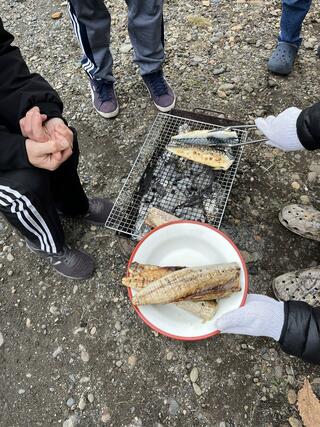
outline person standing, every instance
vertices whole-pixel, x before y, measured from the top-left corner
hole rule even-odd
[[[115,90],[115,79],[113,75],[113,60],[110,49],[111,16],[103,0],[69,0],[69,10],[73,28],[83,52],[82,66],[89,77],[93,106],[98,113],[105,118],[111,118],[117,116],[119,112],[119,106]],[[139,66],[141,76],[150,96],[159,111],[168,112],[174,107],[176,98],[172,89],[163,74],[162,67],[165,59],[163,35],[163,0],[125,0],[128,8],[128,31],[134,51],[134,61]]]
[[[268,70],[276,74],[287,75],[292,72],[295,60],[302,41],[301,34],[302,25],[305,18],[311,7],[312,0],[282,0],[282,14],[280,24],[280,32],[277,46],[273,52],[268,62]]]

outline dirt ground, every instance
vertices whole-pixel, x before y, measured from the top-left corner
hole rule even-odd
[[[288,390],[298,391],[305,378],[309,378],[316,392],[320,391],[320,370],[283,353],[273,340],[238,336],[222,336],[195,343],[174,341],[156,334],[137,317],[120,282],[127,262],[129,244],[105,229],[84,226],[78,222],[65,222],[67,241],[92,253],[97,261],[97,273],[89,280],[77,283],[60,278],[44,263],[26,250],[23,240],[1,218],[0,227],[0,328],[4,342],[0,346],[0,425],[4,427],[65,426],[129,426],[140,427],[183,426],[251,427],[288,426],[301,426],[295,404],[287,398]],[[258,2],[227,1],[189,1],[167,0],[165,8],[166,45],[167,58],[165,71],[178,96],[177,107],[190,111],[197,107],[219,109],[230,117],[252,124],[253,117],[279,112],[289,106],[305,107],[319,100],[320,76],[320,60],[315,53],[319,41],[320,7],[316,1],[306,20],[303,31],[304,41],[294,72],[287,78],[270,76],[266,70],[266,62],[274,46],[279,27],[280,1]],[[87,79],[79,65],[80,51],[72,32],[65,2],[44,0],[0,0],[1,16],[7,29],[13,33],[32,71],[40,72],[59,92],[65,104],[65,116],[79,132],[82,151],[80,175],[87,192],[115,198],[156,115],[128,51],[125,2],[108,1],[113,20],[114,73],[118,80],[117,90],[122,112],[115,120],[105,121],[92,110]],[[250,272],[250,291],[272,295],[271,284],[273,278],[284,272],[319,264],[320,256],[317,244],[290,234],[278,223],[278,210],[289,202],[310,203],[320,208],[319,192],[320,170],[319,153],[284,153],[262,146],[245,149],[222,227],[245,254]],[[195,394],[190,377],[190,371],[198,367],[201,396]],[[51,13],[63,11],[62,19],[52,20]]]

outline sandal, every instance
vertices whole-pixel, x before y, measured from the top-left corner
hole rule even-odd
[[[320,305],[320,266],[316,267],[287,273],[277,277],[273,282],[272,287],[275,296],[278,300],[283,301],[293,300],[305,302],[312,306]]]
[[[289,205],[283,208],[279,215],[279,220],[282,225],[294,233],[306,238],[317,241],[320,241],[320,211],[316,210],[314,207],[310,206],[297,205],[293,204],[294,205]]]
[[[284,42],[279,42],[276,48],[273,52],[268,62],[268,70],[273,73],[283,75],[287,75],[291,73],[293,69],[294,64],[298,51],[298,46]]]

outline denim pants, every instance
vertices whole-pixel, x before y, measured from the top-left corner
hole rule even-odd
[[[282,0],[282,13],[280,26],[280,30],[279,41],[281,41],[297,45],[298,47],[301,45],[302,39],[300,35],[302,26],[304,19],[311,7],[312,0]]]
[[[110,46],[111,16],[103,0],[69,0],[69,7],[71,19],[74,29],[76,35],[83,52],[82,66],[90,78],[114,81],[112,69],[113,63]],[[157,71],[161,68],[165,58],[164,49],[163,18],[163,4],[164,0],[125,0],[128,10],[128,30],[134,52],[134,61],[139,67],[142,76]]]

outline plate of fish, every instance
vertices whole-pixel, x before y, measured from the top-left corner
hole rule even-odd
[[[128,294],[137,313],[144,322],[155,331],[168,337],[179,340],[193,341],[207,338],[220,333],[215,326],[216,319],[225,313],[244,305],[248,290],[248,274],[246,266],[240,252],[234,243],[223,233],[210,225],[199,222],[179,220],[161,225],[150,232],[139,242],[132,254],[128,264],[127,275],[122,280],[122,284],[128,288]]]

